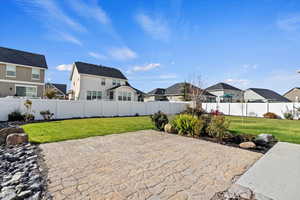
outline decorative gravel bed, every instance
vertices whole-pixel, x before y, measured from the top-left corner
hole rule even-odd
[[[46,178],[47,172],[40,155],[40,150],[37,145],[27,144],[16,146],[0,146],[0,200],[28,200],[51,199],[50,195],[48,195],[47,190]],[[0,123],[0,129],[10,127],[13,125],[6,123]]]

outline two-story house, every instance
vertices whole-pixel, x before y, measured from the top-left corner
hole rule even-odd
[[[134,88],[129,84],[127,79],[121,71],[115,68],[107,67],[100,65],[91,64],[82,62],[75,62],[72,69],[70,78],[71,82],[71,91],[69,91],[69,98],[76,100],[99,100],[126,101],[143,101],[143,92]]]
[[[45,71],[47,68],[46,60],[44,55],[37,54],[18,50],[2,47],[0,47],[0,97],[14,96],[18,96],[23,97],[23,96],[30,97],[43,97],[44,87],[44,83]]]
[[[238,88],[237,88],[226,83],[221,83],[218,83],[207,88],[206,87],[206,91],[216,96],[218,98],[216,98],[218,102],[239,102],[243,101],[243,91]]]

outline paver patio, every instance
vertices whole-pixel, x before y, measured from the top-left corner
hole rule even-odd
[[[216,192],[225,190],[230,186],[234,177],[240,175],[258,159],[262,156],[261,154],[240,149],[217,144],[201,140],[147,130],[130,133],[118,134],[88,138],[84,139],[45,144],[40,145],[45,158],[46,163],[49,168],[49,190],[55,199],[114,199],[118,200],[127,199],[139,199],[155,200],[164,199],[209,200]]]

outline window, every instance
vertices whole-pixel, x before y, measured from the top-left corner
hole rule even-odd
[[[122,92],[118,92],[118,100],[121,101],[122,101]]]
[[[121,85],[120,80],[117,80],[117,85]]]
[[[112,85],[116,85],[116,80],[113,80],[112,83]]]
[[[87,100],[91,100],[92,98],[92,92],[91,91],[87,91]]]
[[[32,79],[38,79],[39,81],[40,77],[40,69],[32,68]]]
[[[123,92],[123,101],[126,101],[127,99],[127,93],[125,92]]]
[[[101,83],[102,86],[105,86],[105,78],[102,78]]]
[[[98,91],[97,94],[97,99],[100,100],[102,99],[102,91]]]
[[[20,96],[35,97],[37,96],[37,87],[31,86],[16,85],[16,96]]]
[[[131,92],[128,92],[128,96],[127,100],[130,101],[131,101]]]
[[[6,68],[6,76],[9,77],[16,77],[16,66],[11,65],[7,65]]]
[[[97,93],[98,92],[94,91],[92,93],[92,100],[95,100],[97,97]]]

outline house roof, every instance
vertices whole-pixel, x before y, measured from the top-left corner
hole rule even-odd
[[[126,81],[126,85],[118,85],[111,88],[108,90],[113,90],[123,86],[126,86],[131,88],[137,92],[139,94],[146,94],[140,90],[137,89],[133,87],[127,82]]]
[[[224,89],[230,90],[234,90],[241,91],[240,89],[230,85],[226,83],[221,82],[219,83],[218,83],[207,88],[206,89],[207,91],[220,90],[226,90]]]
[[[284,102],[291,102],[288,99],[282,96],[274,91],[268,89],[258,88],[250,88],[246,90],[251,90],[264,98],[270,100],[274,100]]]
[[[22,51],[19,50],[2,47],[0,47],[0,62],[3,62],[15,64],[24,65],[28,66],[39,67],[47,69],[47,66],[45,56],[39,54]]]
[[[186,84],[190,89],[192,87],[196,89],[198,89],[202,91],[203,90],[189,83],[181,82],[182,83],[177,83],[165,89],[165,94],[168,95],[182,95],[184,92],[183,91]],[[212,96],[216,96],[204,90],[203,93],[203,95]]]
[[[300,90],[300,87],[295,87],[291,89],[282,95],[285,96],[286,95],[295,89],[296,89]]]
[[[127,80],[127,79],[120,70],[115,68],[92,64],[81,62],[77,61],[79,62],[75,62],[75,65],[78,71],[78,73],[85,74],[93,75],[97,76],[101,76],[115,78],[123,79]]]
[[[67,94],[67,85],[65,84],[49,83],[46,84],[50,84],[56,88],[60,91],[65,95]]]
[[[164,95],[165,93],[165,89],[161,88],[157,88],[147,93],[149,95]]]

